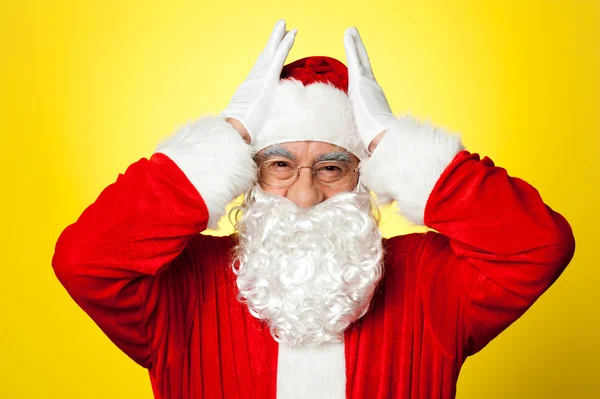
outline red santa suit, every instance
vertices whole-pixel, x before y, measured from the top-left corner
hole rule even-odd
[[[365,316],[354,322],[344,333],[343,343],[315,349],[338,362],[314,364],[337,379],[348,399],[431,398],[454,399],[457,379],[463,362],[521,316],[559,276],[572,257],[575,245],[571,228],[565,219],[545,204],[536,189],[486,158],[464,150],[457,137],[406,118],[388,132],[370,158],[361,165],[361,180],[381,196],[395,199],[408,220],[431,227],[432,231],[384,239],[384,274]],[[274,399],[291,378],[288,347],[280,347],[265,324],[254,318],[237,298],[236,278],[231,267],[235,236],[215,237],[198,234],[215,225],[224,212],[225,205],[255,183],[256,171],[251,149],[223,118],[205,118],[187,126],[162,143],[151,157],[134,162],[60,235],[52,262],[56,275],[72,297],[118,347],[148,371],[156,399]],[[280,135],[281,127],[273,123],[265,127]],[[299,122],[311,117],[296,113]],[[279,373],[286,364],[286,373]]]

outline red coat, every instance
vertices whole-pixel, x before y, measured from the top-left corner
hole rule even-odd
[[[156,399],[275,398],[278,346],[269,333],[236,299],[234,277],[229,265],[233,237],[218,238],[198,234],[206,228],[208,211],[200,194],[182,171],[168,156],[157,152],[149,159],[137,160],[87,208],[76,222],[65,229],[58,240],[53,261],[55,273],[73,298],[120,349],[149,371]],[[368,313],[345,332],[347,398],[454,398],[459,371],[466,357],[478,351],[525,312],[559,276],[574,254],[573,232],[564,218],[545,205],[536,189],[493,164],[489,159],[462,150],[442,173],[428,199],[424,216],[425,224],[437,231],[396,237],[386,240],[385,274]]]

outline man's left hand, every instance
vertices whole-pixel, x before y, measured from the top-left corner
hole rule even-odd
[[[366,50],[357,29],[353,27],[346,30],[344,40],[349,76],[349,85],[348,94],[351,101],[358,131],[366,147],[372,153],[389,128],[393,125],[396,119],[393,114],[383,91],[375,79]]]

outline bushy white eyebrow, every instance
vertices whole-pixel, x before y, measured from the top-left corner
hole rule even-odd
[[[330,152],[328,153],[321,154],[316,157],[314,162],[331,161],[338,161],[351,162],[350,154],[343,152]],[[295,160],[296,158],[290,151],[283,147],[278,145],[273,145],[264,150],[263,154],[265,157],[274,156],[278,156],[287,158]]]
[[[336,161],[351,162],[351,160],[349,154],[342,152],[331,152],[329,153],[325,153],[320,155],[316,157],[315,162],[330,161]]]
[[[279,156],[295,160],[295,156],[289,151],[283,147],[277,145],[273,145],[264,150],[264,156]]]

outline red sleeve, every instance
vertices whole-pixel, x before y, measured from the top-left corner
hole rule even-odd
[[[156,344],[160,339],[155,322],[156,314],[145,305],[148,301],[154,303],[162,284],[156,278],[184,249],[191,238],[206,228],[208,217],[207,209],[199,193],[185,175],[168,156],[156,152],[149,160],[143,158],[129,166],[124,174],[120,174],[115,182],[104,189],[95,202],[86,209],[74,224],[67,227],[61,234],[56,244],[52,264],[58,278],[73,298],[119,348],[144,367],[152,367]],[[187,289],[182,282],[182,290]]]
[[[426,204],[424,220],[426,225],[440,233],[430,232],[423,236],[421,261],[428,277],[423,280],[429,293],[426,302],[441,342],[454,335],[452,331],[464,331],[457,339],[463,342],[467,355],[477,352],[525,312],[555,281],[572,259],[575,247],[573,232],[565,218],[546,205],[536,189],[521,179],[509,176],[504,168],[495,166],[491,159],[462,150],[456,156],[437,181]]]

